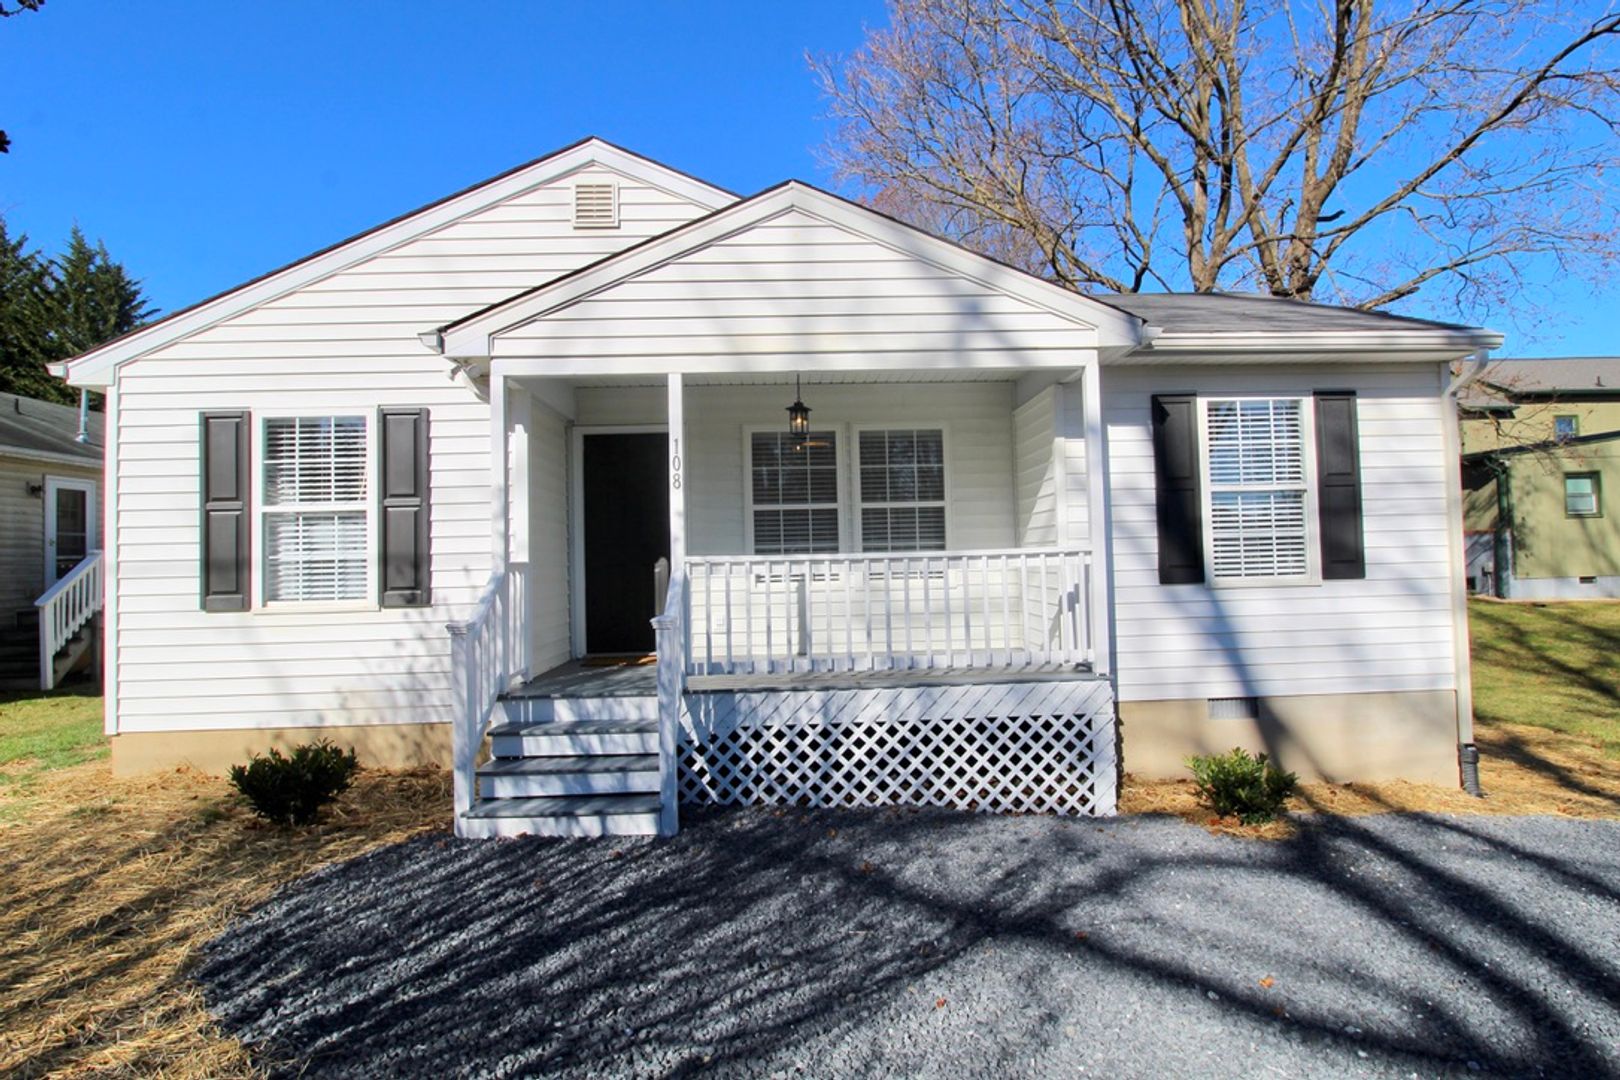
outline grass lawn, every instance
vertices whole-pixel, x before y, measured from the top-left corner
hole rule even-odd
[[[1620,759],[1620,602],[1571,602],[1551,604],[1508,603],[1476,600],[1470,606],[1474,667],[1475,712],[1479,725],[1527,725],[1594,740],[1609,759]]]
[[[448,832],[450,778],[441,770],[366,771],[312,830],[280,830],[252,818],[222,779],[180,770],[137,778],[114,778],[106,760],[99,699],[70,694],[0,698],[0,932],[0,1075],[219,1077],[253,1075],[262,1065],[215,1026],[187,972],[205,943],[276,888],[320,866],[428,831]],[[1487,800],[1476,800],[1456,790],[1412,784],[1306,784],[1296,808],[1356,814],[1396,810],[1620,816],[1620,649],[1620,604],[1511,605],[1479,601],[1472,608],[1479,741]],[[1175,812],[1206,824],[1188,783],[1126,783],[1123,810]],[[1252,836],[1271,832],[1211,826]]]

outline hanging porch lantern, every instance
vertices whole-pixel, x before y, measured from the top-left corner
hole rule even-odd
[[[795,386],[795,402],[786,408],[789,415],[789,430],[796,445],[801,446],[807,443],[810,431],[810,418],[811,409],[803,403],[799,379],[796,373]]]

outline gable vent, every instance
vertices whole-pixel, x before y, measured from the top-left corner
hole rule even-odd
[[[618,226],[617,185],[611,182],[580,182],[574,186],[574,224],[576,228],[612,228]]]

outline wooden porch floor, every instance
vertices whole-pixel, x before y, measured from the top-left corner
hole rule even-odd
[[[1048,664],[1023,667],[966,667],[919,670],[885,670],[688,676],[687,692],[716,692],[797,690],[869,689],[1005,683],[1089,680],[1097,677],[1087,665]],[[657,667],[652,663],[612,666],[587,666],[576,659],[542,673],[506,695],[513,698],[575,698],[651,696],[657,694]]]

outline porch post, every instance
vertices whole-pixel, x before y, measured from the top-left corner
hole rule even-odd
[[[495,373],[492,369],[489,379],[490,436],[492,516],[492,550],[491,569],[492,575],[505,572],[509,556],[509,521],[508,488],[509,439],[506,399],[507,395],[506,376]]]
[[[1082,386],[1086,449],[1088,513],[1093,577],[1088,614],[1090,618],[1094,648],[1093,670],[1099,675],[1108,676],[1112,669],[1113,642],[1111,508],[1108,471],[1108,452],[1103,414],[1099,357],[1095,353],[1082,369]]]
[[[524,679],[533,674],[531,660],[536,654],[531,635],[536,624],[533,615],[537,590],[533,586],[534,576],[528,573],[531,563],[531,537],[530,532],[532,398],[522,383],[506,384],[509,448],[507,513],[509,518],[508,538],[510,566],[523,577],[513,594],[516,655],[512,658]]]
[[[686,457],[684,442],[684,399],[682,374],[678,373],[668,374],[668,394],[667,417],[669,451],[668,460],[670,555],[670,571],[672,577],[683,574],[686,550],[684,465]]]

